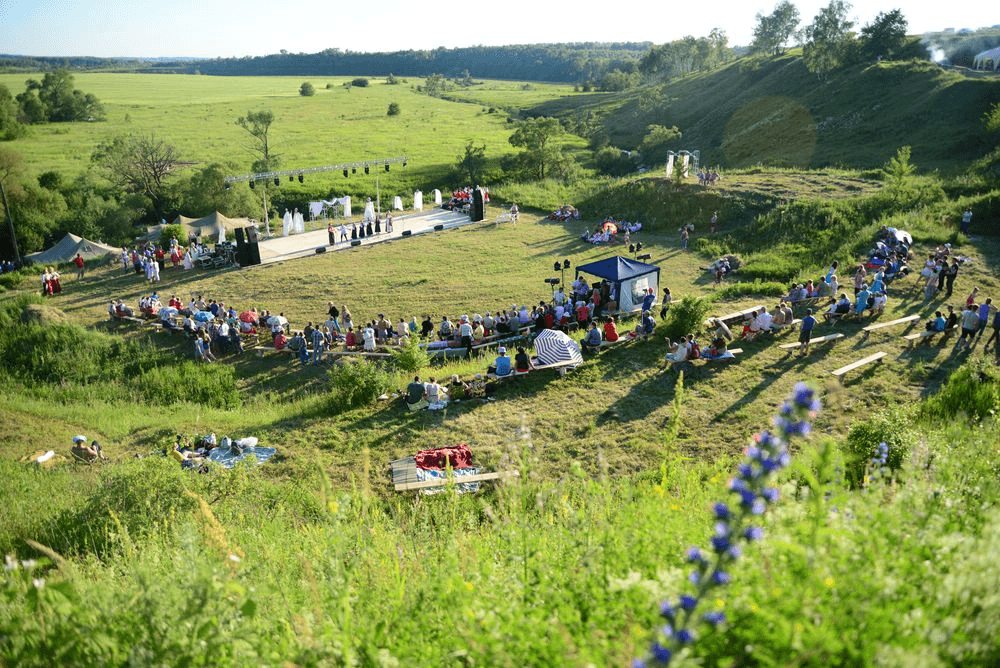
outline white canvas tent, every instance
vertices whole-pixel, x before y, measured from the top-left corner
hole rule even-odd
[[[28,255],[25,258],[37,264],[56,264],[71,261],[78,253],[86,260],[96,259],[109,254],[117,254],[121,249],[96,242],[68,233],[65,237],[49,249]]]
[[[977,54],[974,58],[973,65],[975,69],[980,69],[996,71],[1000,70],[1000,46]]]

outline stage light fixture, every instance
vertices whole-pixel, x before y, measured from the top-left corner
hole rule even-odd
[[[636,252],[636,248],[634,244],[630,244],[629,248],[629,252],[633,254]]]
[[[407,161],[405,158],[402,162],[402,166],[405,167],[407,166]]]
[[[636,247],[636,251],[637,253],[641,251],[643,247],[642,243],[641,242],[637,242]]]
[[[558,261],[557,260],[554,264],[554,271],[560,271],[561,269],[561,263]]]
[[[289,182],[294,182],[294,177],[293,175],[289,175]]]
[[[344,168],[343,173],[344,178],[348,178],[349,174],[348,169]]]
[[[224,190],[229,191],[231,187],[231,184],[227,182],[224,185]]]
[[[571,265],[570,260],[566,259],[564,259],[562,267],[564,269],[569,269]]]
[[[386,163],[384,167],[386,172],[388,172],[390,171],[390,167],[389,163]]]
[[[304,176],[301,172],[299,175],[298,173],[298,179],[299,183],[304,183]]]
[[[278,177],[274,177],[274,183],[276,187],[279,186],[280,186],[280,178]]]
[[[357,168],[356,166],[352,166],[351,171],[352,174],[356,174],[357,172]]]
[[[254,189],[255,187],[255,183],[253,180],[249,180],[249,185],[250,189]]]
[[[366,164],[364,166],[364,172],[366,175],[369,174],[369,166],[370,165]]]

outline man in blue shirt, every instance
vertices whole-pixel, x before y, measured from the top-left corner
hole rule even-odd
[[[510,359],[506,354],[506,348],[502,346],[498,348],[498,357],[494,360],[494,365],[488,368],[488,373],[492,373],[498,377],[505,377],[511,375],[512,368]]]
[[[642,303],[642,311],[651,311],[652,307],[655,303],[656,295],[653,289],[651,288],[646,291],[646,293],[643,298]]]
[[[816,323],[816,319],[814,318],[812,309],[808,309],[807,314],[802,320],[800,324],[800,332],[799,339],[800,345],[798,354],[803,357],[808,351],[809,344],[811,339],[811,335]]]
[[[593,351],[599,348],[602,342],[602,337],[601,332],[598,328],[597,321],[591,323],[590,328],[581,343],[582,347],[584,351]]]

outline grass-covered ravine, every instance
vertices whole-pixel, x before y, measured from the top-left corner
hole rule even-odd
[[[106,320],[109,298],[135,303],[150,287],[116,265],[91,269],[82,281],[66,274],[62,295],[42,300],[31,276],[9,280],[0,296],[0,353],[6,380],[0,388],[0,551],[9,556],[0,581],[0,665],[411,666],[605,666],[661,663],[724,666],[990,666],[1000,664],[1000,443],[994,414],[1000,409],[1000,373],[995,352],[954,350],[955,337],[909,349],[902,335],[923,324],[878,330],[863,338],[861,321],[836,325],[845,336],[800,358],[778,348],[796,334],[738,344],[744,351],[728,367],[697,364],[685,377],[660,372],[664,334],[680,326],[682,310],[695,319],[776,301],[789,281],[819,278],[833,259],[846,269],[861,260],[882,224],[908,229],[916,239],[915,264],[940,242],[966,257],[951,297],[927,300],[913,276],[891,284],[884,321],[961,304],[974,286],[982,297],[1000,295],[999,248],[986,223],[999,193],[919,176],[894,183],[880,173],[751,170],[729,174],[718,189],[648,177],[604,182],[578,204],[585,218],[563,225],[524,208],[517,226],[485,224],[252,268],[217,272],[165,270],[157,292],[187,299],[193,294],[285,313],[296,327],[324,320],[328,301],[348,305],[357,323],[383,312],[390,318],[471,314],[549,298],[553,261],[570,259],[571,267],[629,249],[592,247],[578,236],[609,213],[645,223],[637,236],[677,302],[652,341],[628,343],[594,356],[564,377],[545,371],[499,387],[495,401],[452,403],[446,410],[414,413],[377,395],[402,389],[414,374],[471,378],[493,359],[429,363],[412,353],[380,365],[304,366],[286,357],[245,355],[196,366],[188,339]],[[518,473],[472,494],[413,495],[393,491],[388,462],[424,448],[468,443],[483,470]],[[161,455],[177,434],[254,436],[278,453],[263,466],[194,472]],[[101,442],[109,460],[92,466],[69,462],[70,440],[76,433]],[[746,267],[717,286],[703,268],[723,252],[740,255]],[[888,356],[837,381],[829,372],[878,351]],[[967,204],[976,211],[972,240],[956,233],[957,216]],[[48,467],[25,463],[22,458],[52,448],[60,458]],[[695,221],[690,253],[680,251],[676,228]],[[707,218],[717,209],[720,229],[708,235]]]

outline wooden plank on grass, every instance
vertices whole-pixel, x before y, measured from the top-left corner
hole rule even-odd
[[[821,343],[823,342],[836,340],[844,337],[844,333],[836,333],[810,339],[810,344]],[[792,349],[797,348],[801,345],[798,341],[793,343],[782,344],[778,347],[781,349]]]
[[[848,372],[870,363],[876,362],[880,362],[883,358],[887,356],[887,352],[879,351],[862,359],[835,370],[831,372],[833,375],[841,379]]]

